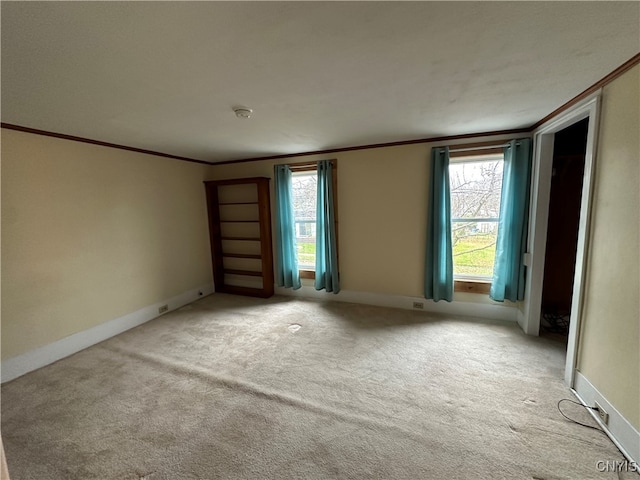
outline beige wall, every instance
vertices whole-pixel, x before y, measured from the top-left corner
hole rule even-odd
[[[211,167],[125,151],[2,129],[2,359],[10,358],[158,302],[212,281],[203,180],[255,176],[272,176],[275,160]],[[338,182],[341,285],[343,290],[422,297],[423,282],[429,143],[343,152],[328,157],[339,159]],[[454,300],[479,303],[494,303],[486,295],[456,293]],[[318,160],[328,155],[290,158],[288,162]]]
[[[639,231],[640,186],[640,67],[637,66],[604,88],[598,150],[596,160],[595,178],[584,310],[578,368],[590,381],[636,428],[640,429],[640,239]]]
[[[211,167],[210,179],[221,179],[257,176],[273,177],[273,165],[279,163],[291,163],[331,158],[338,159],[338,202],[341,290],[419,297],[423,297],[427,204],[427,189],[429,182],[428,158],[432,144],[414,144],[409,145],[349,151],[326,155],[293,157],[282,160],[250,162]],[[513,306],[513,304],[492,302],[487,295],[456,293],[453,300]],[[476,142],[480,139],[468,139],[467,143]],[[482,141],[493,140],[482,137]],[[507,137],[493,137],[501,140]]]
[[[169,159],[2,129],[2,313],[2,359],[9,358],[203,285],[212,282],[203,181],[208,167]]]

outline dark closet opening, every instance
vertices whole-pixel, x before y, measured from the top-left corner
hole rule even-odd
[[[552,334],[566,340],[569,328],[574,278],[579,223],[587,141],[588,117],[556,133],[554,139],[554,148],[548,224],[542,297],[542,305],[541,334]]]

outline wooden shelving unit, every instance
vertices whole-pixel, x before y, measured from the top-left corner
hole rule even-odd
[[[220,292],[261,297],[265,298],[273,295],[274,289],[269,182],[268,176],[218,181],[205,181],[207,200],[215,291]]]

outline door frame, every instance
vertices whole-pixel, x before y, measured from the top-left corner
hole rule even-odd
[[[530,206],[530,217],[526,257],[527,263],[525,299],[520,325],[528,335],[539,335],[547,233],[555,133],[581,120],[588,118],[588,128],[577,244],[573,291],[564,380],[569,387],[573,387],[574,382],[584,298],[592,198],[594,186],[594,172],[599,124],[599,116],[601,100],[601,89],[539,127],[533,133],[534,148]]]

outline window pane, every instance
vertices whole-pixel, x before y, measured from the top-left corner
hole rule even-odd
[[[476,162],[451,163],[449,168],[451,192],[451,208],[452,218],[497,218],[499,215],[503,168],[503,160],[496,160]]]
[[[317,186],[317,176],[315,172],[302,172],[292,174],[293,203],[294,209],[294,216],[296,227],[296,239],[298,256],[299,268],[306,270],[315,270],[316,231],[316,208]]]
[[[450,175],[453,249],[454,277],[474,277],[488,279],[492,278],[495,254],[503,172],[503,155],[495,155],[484,158],[450,163],[449,171]]]
[[[453,222],[452,229],[454,242],[453,249],[454,277],[456,275],[491,278],[493,274],[493,267],[494,263],[497,234],[497,222]]]

